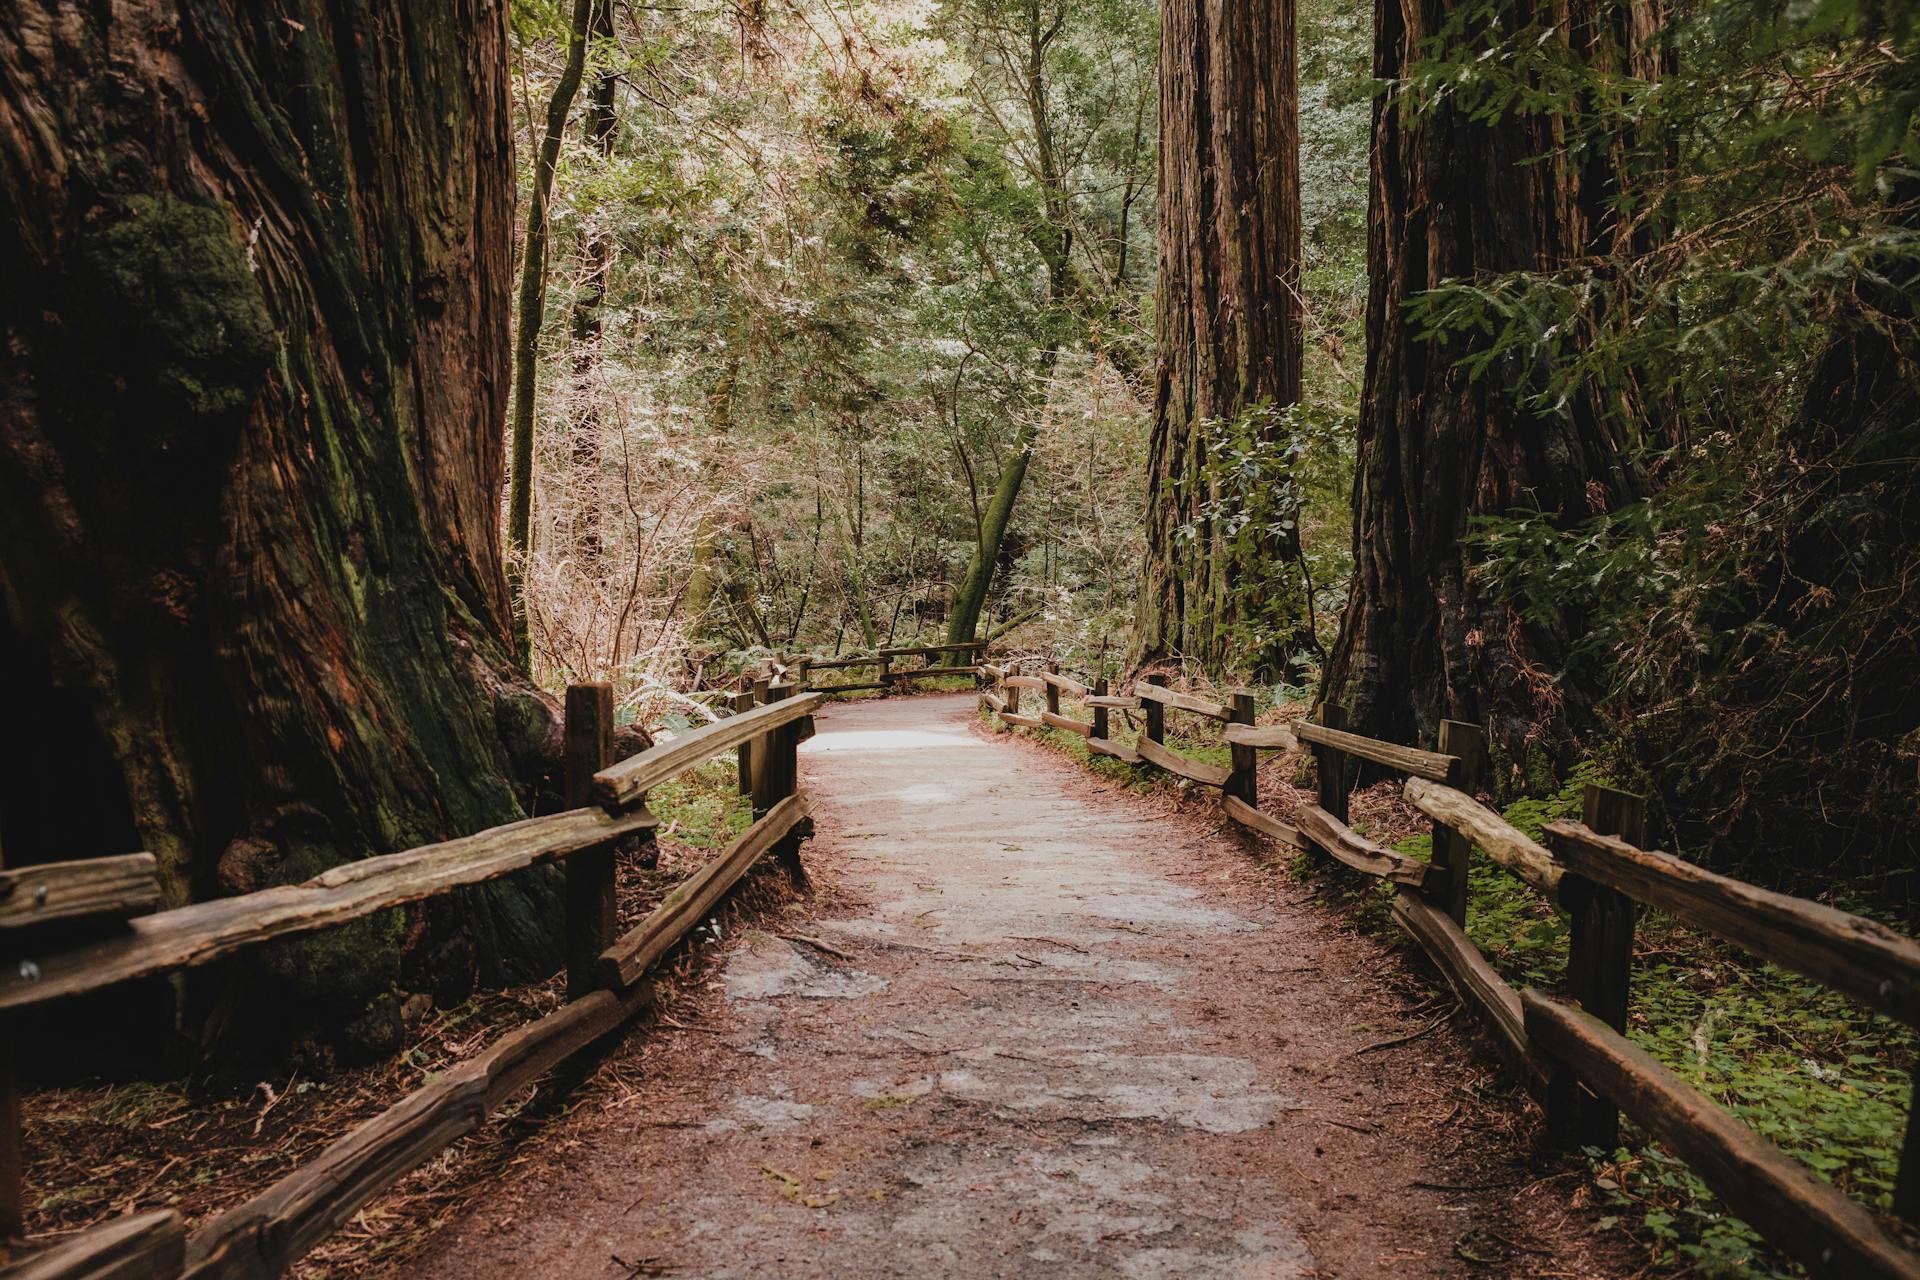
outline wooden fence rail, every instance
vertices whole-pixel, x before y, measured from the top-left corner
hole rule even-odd
[[[990,644],[985,640],[921,646],[882,647],[872,654],[829,658],[808,657],[789,658],[772,665],[775,672],[791,676],[801,691],[834,694],[864,691],[889,691],[916,680],[952,676],[981,676],[991,669],[984,664]],[[877,668],[876,678],[869,681],[832,685],[810,684],[813,673],[831,670],[851,670],[857,668]],[[960,665],[943,665],[939,659],[970,654],[972,662]],[[903,669],[895,667],[896,659],[919,657],[923,665]]]
[[[565,754],[568,809],[437,844],[341,865],[307,882],[151,914],[151,858],[109,859],[90,873],[50,867],[15,869],[0,880],[0,908],[23,894],[28,905],[0,915],[0,941],[9,958],[0,975],[0,1012],[14,1011],[148,975],[179,971],[266,941],[293,937],[560,858],[567,871],[567,1003],[443,1073],[249,1200],[188,1231],[176,1212],[147,1213],[115,1219],[38,1248],[8,1244],[23,1223],[18,1100],[0,1062],[0,1280],[78,1280],[82,1277],[264,1278],[279,1275],[401,1177],[479,1126],[489,1114],[562,1061],[605,1039],[651,1002],[648,972],[765,854],[774,853],[799,874],[798,842],[811,832],[806,798],[798,792],[796,750],[825,694],[800,692],[794,683],[762,680],[729,716],[616,763],[608,760],[614,718],[611,686],[593,683],[568,689]],[[707,760],[735,749],[757,821],[738,840],[694,874],[633,931],[616,939],[614,842],[659,825],[645,805],[647,791]],[[77,920],[80,903],[92,903],[85,939],[66,943],[48,930],[56,919]],[[34,925],[21,943],[6,943],[13,914]],[[16,1030],[0,1020],[0,1044],[11,1050]]]
[[[1762,1235],[1818,1276],[1920,1278],[1920,1260],[1872,1215],[1711,1102],[1626,1039],[1636,904],[1650,906],[1836,989],[1875,1010],[1920,1026],[1920,943],[1870,920],[1713,874],[1668,854],[1644,848],[1642,800],[1627,793],[1590,785],[1582,822],[1549,823],[1542,846],[1474,796],[1485,754],[1485,735],[1473,724],[1442,722],[1434,750],[1379,741],[1346,731],[1340,707],[1324,707],[1321,723],[1255,726],[1250,695],[1236,691],[1225,704],[1166,688],[1161,677],[1149,674],[1125,697],[1112,695],[1104,678],[1087,682],[1019,675],[1012,664],[990,669],[980,704],[1005,724],[1037,728],[1054,723],[1017,714],[1020,688],[1079,689],[1094,717],[1088,747],[1095,753],[1220,789],[1220,813],[1235,824],[1396,885],[1393,917],[1487,1030],[1494,1050],[1546,1109],[1550,1141],[1612,1147],[1621,1110],[1690,1164],[1707,1185]],[[1566,989],[1579,1008],[1507,984],[1465,934],[1468,868],[1476,850],[1569,914]],[[1361,760],[1407,775],[1405,797],[1435,823],[1432,859],[1425,863],[1374,843],[1348,826],[1348,798]],[[1260,811],[1253,782],[1258,751],[1305,749],[1315,754],[1319,795],[1289,820]],[[1183,757],[1165,744],[1165,714],[1169,708],[1220,721],[1233,764],[1225,768]],[[1911,1117],[1893,1204],[1906,1221],[1920,1224],[1920,1136]],[[1143,719],[1132,748],[1110,739],[1108,716],[1137,709]]]

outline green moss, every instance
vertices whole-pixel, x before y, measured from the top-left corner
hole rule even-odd
[[[404,928],[404,912],[396,908],[317,932],[309,936],[263,949],[261,963],[299,999],[339,1006],[355,1005],[388,991],[398,979],[400,949]]]
[[[80,256],[89,277],[85,291],[104,327],[123,331],[121,353],[151,384],[144,389],[197,416],[226,416],[246,411],[258,394],[276,343],[264,298],[230,216],[221,210],[164,197],[140,196],[123,200],[119,217],[89,231]]]

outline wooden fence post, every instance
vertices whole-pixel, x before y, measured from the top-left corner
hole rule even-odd
[[[736,749],[738,780],[738,795],[750,795],[752,791],[752,746],[750,741],[741,743]],[[752,710],[755,705],[755,690],[749,689],[736,692],[730,696],[729,701],[732,711],[737,714]]]
[[[1048,712],[1055,715],[1061,715],[1060,691],[1057,685],[1049,682],[1044,689],[1045,707]],[[1049,674],[1059,674],[1059,662],[1050,660],[1045,665],[1045,671]]]
[[[890,694],[894,678],[891,668],[892,655],[881,653],[879,660],[878,682],[883,686],[882,691],[883,696]]]
[[[6,1256],[5,1243],[25,1237],[23,1120],[15,1066],[15,1046],[20,1043],[20,1029],[15,1018],[0,1015],[0,1257]],[[0,854],[0,867],[4,866],[4,856]]]
[[[757,821],[797,790],[797,751],[802,726],[798,723],[776,727],[758,738],[753,753],[754,767],[752,801],[753,818]],[[804,868],[799,859],[799,837],[797,833],[783,837],[773,848],[774,855],[796,880],[805,881]],[[767,702],[783,701],[795,691],[794,684],[774,684],[768,689]]]
[[[1431,901],[1463,927],[1467,917],[1468,877],[1473,842],[1438,819],[1433,824],[1431,863],[1436,872],[1428,874],[1427,893]],[[1478,726],[1462,721],[1443,720],[1439,727],[1437,750],[1457,758],[1446,782],[1456,789],[1473,796],[1479,783],[1485,755],[1485,734]]]
[[[803,656],[796,659],[792,665],[792,681],[797,691],[802,693],[809,692],[810,669],[813,660],[812,656]]]
[[[1230,749],[1231,772],[1223,788],[1223,795],[1236,798],[1251,806],[1258,807],[1257,774],[1258,753],[1254,747],[1231,744]],[[1229,697],[1229,723],[1252,726],[1255,718],[1255,699],[1251,692],[1236,689]]]
[[[1916,1123],[1912,1107],[1900,1156],[1893,1201],[1894,1211],[1907,1223],[1920,1225],[1920,1123]],[[1913,1097],[1920,1098],[1920,1068],[1916,1068],[1913,1078]]]
[[[566,912],[567,999],[579,999],[598,988],[598,960],[617,935],[616,877],[613,845],[603,844],[565,858]],[[566,692],[564,732],[565,800],[569,809],[590,805],[593,775],[610,764],[614,709],[612,685],[604,681],[569,685]]]
[[[754,739],[753,763],[752,811],[756,821],[793,792],[795,756],[797,737],[793,726],[779,726]],[[768,686],[765,699],[767,703],[783,700],[793,692],[793,685],[783,683]]]
[[[1626,1029],[1636,907],[1626,895],[1569,872],[1560,880],[1559,899],[1572,918],[1566,985],[1583,1009],[1624,1034]],[[1550,1075],[1547,1101],[1549,1133],[1554,1141],[1611,1150],[1618,1144],[1618,1110],[1611,1102],[1591,1094],[1568,1069],[1556,1066]],[[1644,844],[1644,797],[1591,784],[1585,788],[1583,823],[1597,834],[1617,836],[1636,846]]]
[[[1092,726],[1091,737],[1106,740],[1109,736],[1109,709],[1104,706],[1095,706],[1092,710]],[[1096,697],[1108,696],[1109,683],[1107,677],[1097,677],[1093,685],[1093,692]]]
[[[0,1257],[5,1257],[5,1243],[25,1237],[23,1116],[15,1071],[15,1046],[18,1042],[18,1027],[10,1025],[14,1019],[0,1019]]]
[[[1144,722],[1143,737],[1157,743],[1164,743],[1165,721],[1165,705],[1157,700],[1143,699],[1141,705]],[[1165,677],[1158,673],[1151,673],[1144,677],[1146,683],[1158,687],[1165,685]]]
[[[1014,714],[1019,714],[1021,691],[1019,687],[1007,685],[1003,680],[1000,687],[1004,697],[1007,713]]]
[[[1314,749],[1316,763],[1317,805],[1345,825],[1349,820],[1349,793],[1354,780],[1346,753],[1336,748],[1315,744]],[[1345,729],[1346,708],[1328,702],[1321,707],[1320,724],[1329,729]]]
[[[748,708],[767,704],[770,700],[770,690],[774,680],[769,676],[763,675],[753,679],[750,690],[751,700]],[[755,753],[764,739],[763,735],[750,740],[748,748],[750,755]],[[751,782],[746,793],[751,794]]]

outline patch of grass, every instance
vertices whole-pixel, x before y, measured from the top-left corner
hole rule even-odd
[[[188,1101],[183,1087],[174,1082],[133,1081],[111,1088],[90,1104],[87,1109],[88,1118],[99,1123],[127,1129],[141,1129],[187,1106]]]
[[[712,851],[722,849],[752,824],[750,797],[738,794],[737,765],[732,756],[723,756],[703,763],[648,793],[648,807],[661,819],[663,832],[673,824],[672,839],[681,844]]]
[[[883,1094],[866,1099],[863,1105],[869,1111],[881,1111],[902,1108],[913,1105],[923,1095],[897,1094]]]

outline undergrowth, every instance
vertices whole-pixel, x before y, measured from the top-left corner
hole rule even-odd
[[[736,759],[730,755],[709,760],[652,789],[647,796],[647,807],[661,819],[660,837],[703,850],[716,851],[731,842],[752,823],[750,798],[738,792]]]

